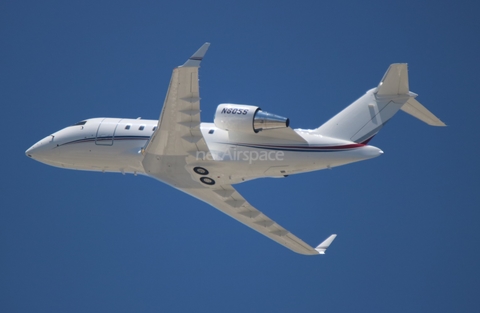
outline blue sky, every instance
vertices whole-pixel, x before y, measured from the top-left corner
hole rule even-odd
[[[480,243],[478,116],[479,31],[478,4],[472,1],[406,1],[340,1],[325,3],[318,1],[143,1],[139,2],[71,1],[5,1],[0,4],[0,93],[4,139],[0,200],[0,312],[243,312],[247,311],[306,312],[473,312],[478,310]],[[290,118],[292,127],[315,128],[379,83],[390,63],[409,62],[410,89],[420,95],[417,99],[450,126],[434,129],[401,112],[370,143],[386,152],[382,157],[338,168],[279,179],[257,180],[236,186],[249,202],[313,246],[333,233],[339,234],[325,256],[309,257],[296,254],[267,239],[212,208],[150,178],[63,170],[44,165],[24,157],[24,151],[38,140],[74,122],[95,116],[158,118],[173,68],[181,64],[206,40],[212,43],[200,70],[203,121],[210,121],[219,102],[248,103]]]

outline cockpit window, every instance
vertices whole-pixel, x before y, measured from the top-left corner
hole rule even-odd
[[[78,126],[85,125],[87,121],[81,121],[77,123],[76,123],[73,125],[71,126]]]

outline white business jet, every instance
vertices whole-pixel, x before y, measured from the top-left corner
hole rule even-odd
[[[184,64],[174,69],[162,111],[159,120],[112,118],[95,118],[84,120],[54,133],[39,141],[26,151],[27,156],[45,164],[68,169],[139,174],[150,176],[203,201],[280,244],[298,253],[308,255],[323,254],[337,235],[332,235],[315,248],[310,246],[249,204],[231,185],[262,177],[285,177],[289,175],[330,168],[376,157],[384,153],[379,149],[367,144],[399,109],[431,125],[446,126],[414,98],[418,95],[409,91],[407,64],[391,64],[377,88],[372,89],[317,129],[307,130],[290,128],[288,118],[265,112],[257,106],[227,103],[218,105],[213,123],[201,123],[198,69],[210,43],[206,43]]]

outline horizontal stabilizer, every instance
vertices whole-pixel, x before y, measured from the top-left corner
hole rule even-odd
[[[432,126],[447,126],[439,119],[414,98],[410,98],[401,108],[401,110],[407,113]]]
[[[335,234],[333,234],[330,236],[324,241],[315,248],[316,251],[320,254],[325,254],[326,249],[327,249],[336,237],[337,235]]]

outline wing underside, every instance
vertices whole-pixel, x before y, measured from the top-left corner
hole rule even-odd
[[[297,253],[308,255],[315,255],[321,253],[294,235],[248,203],[231,185],[223,185],[214,189],[206,188],[201,188],[183,189],[183,191],[207,203],[233,218],[251,228],[282,245]]]
[[[192,172],[192,165],[199,162],[198,155],[205,156],[209,151],[200,129],[200,100],[198,78],[198,70],[200,63],[210,44],[206,43],[183,65],[174,69],[157,128],[149,141],[143,150],[144,158],[143,163],[146,173],[210,205],[282,245],[298,253],[310,255],[323,253],[336,236],[331,236],[316,248],[310,246],[259,211],[251,205],[230,185],[223,185],[217,184],[210,186],[201,183],[199,174]],[[203,159],[202,164],[210,162],[213,167],[215,162]]]

